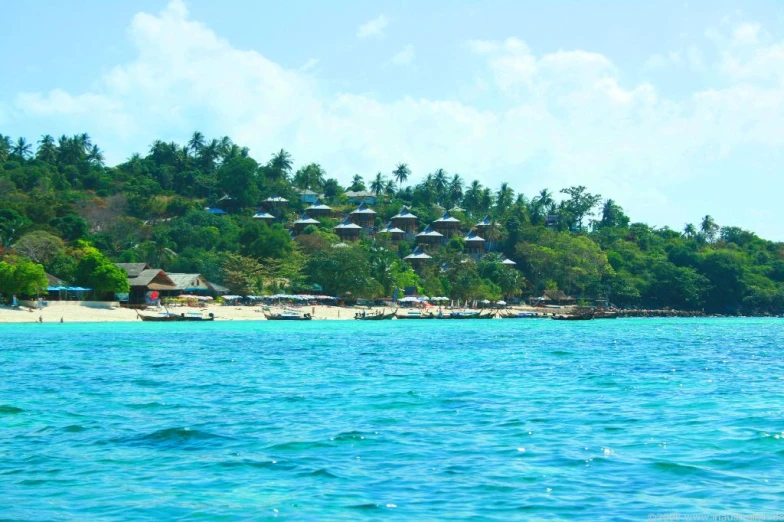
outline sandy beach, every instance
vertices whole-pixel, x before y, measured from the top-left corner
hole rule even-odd
[[[70,322],[127,322],[140,321],[135,310],[117,307],[85,305],[77,301],[67,301],[63,302],[50,302],[47,306],[40,309],[33,309],[23,306],[16,309],[8,307],[0,307],[0,323],[36,323],[40,321],[45,323]],[[216,321],[242,321],[265,320],[261,307],[208,305],[201,307],[179,307],[169,308],[170,312],[178,313],[200,311],[204,314],[213,313]],[[314,320],[353,320],[357,312],[375,313],[379,311],[386,313],[392,312],[394,308],[341,307],[317,305],[297,308],[287,308],[276,306],[269,307],[270,312],[277,313],[287,310],[297,310],[311,314]],[[535,311],[529,307],[509,309],[509,311]],[[157,309],[151,308],[141,313],[157,313]]]

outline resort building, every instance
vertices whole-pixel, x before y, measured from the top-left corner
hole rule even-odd
[[[485,246],[485,239],[479,236],[474,231],[470,231],[464,238],[465,244],[464,250],[466,254],[477,260],[484,254]]]
[[[446,210],[441,217],[432,223],[432,228],[447,238],[450,237],[459,231],[460,225],[460,221],[454,217]]]
[[[364,203],[361,203],[356,209],[349,214],[349,219],[354,223],[369,232],[374,228],[376,216],[376,212]]]
[[[227,195],[222,196],[211,208],[216,208],[222,210],[226,213],[238,213],[241,209],[240,203],[235,199]]]
[[[288,200],[282,197],[276,197],[269,197],[265,200],[263,202],[264,207],[272,214],[277,217],[281,217],[287,208],[288,206]]]
[[[330,217],[333,211],[332,208],[322,202],[318,200],[305,209],[305,210],[310,216],[315,217]]]
[[[391,224],[396,227],[404,231],[410,237],[416,233],[417,225],[417,216],[410,212],[408,207],[404,206],[402,210],[396,215],[391,218]]]
[[[404,257],[404,259],[411,264],[414,269],[419,269],[426,262],[433,258],[423,251],[417,246],[412,253]]]
[[[363,203],[371,205],[375,205],[377,201],[377,197],[374,193],[367,191],[349,191],[351,190],[345,192],[345,195],[351,203],[358,204]]]
[[[394,242],[400,241],[404,239],[405,233],[401,228],[395,227],[390,221],[383,229],[379,230],[378,234],[385,234],[389,235],[390,239]]]
[[[516,266],[517,263],[514,261],[504,256],[501,262],[501,264],[507,266],[511,268],[512,267]]]
[[[205,295],[210,292],[210,284],[201,274],[195,273],[167,273],[166,275],[174,282],[174,288],[160,292],[165,295],[177,296],[183,294],[188,294]]]
[[[486,215],[481,221],[475,224],[475,229],[477,234],[481,237],[486,239],[487,231],[493,226],[493,222],[490,220],[489,216]]]
[[[442,243],[444,237],[440,232],[435,231],[429,224],[424,230],[416,235],[416,241],[417,245],[426,248],[438,248]]]
[[[347,215],[343,222],[332,229],[344,242],[345,240],[353,241],[359,239],[360,233],[362,231],[362,227],[354,223],[353,223]]]
[[[170,291],[175,290],[175,283],[163,270],[149,267],[146,263],[115,263],[115,266],[124,270],[128,275],[128,281],[130,288],[128,305],[144,305],[147,301],[148,293],[151,294],[155,292]]]
[[[272,223],[275,219],[275,217],[267,212],[262,210],[257,211],[252,217],[254,219],[262,220],[263,221],[269,223],[267,224]]]
[[[312,204],[317,202],[319,195],[315,192],[311,190],[306,189],[296,191],[300,194],[300,202],[306,204]]]
[[[308,216],[307,212],[303,212],[299,219],[293,223],[293,231],[295,235],[299,235],[303,232],[305,228],[311,225],[317,226],[321,225],[319,221]]]

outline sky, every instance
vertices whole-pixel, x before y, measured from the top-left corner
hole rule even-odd
[[[504,181],[530,197],[545,187],[553,191],[579,184],[622,205],[632,220],[680,229],[710,213],[720,225],[741,226],[769,239],[784,240],[781,167],[784,159],[784,3],[773,1],[493,1],[308,1],[282,2],[182,0],[72,0],[68,2],[30,0],[6,4],[0,42],[0,133],[36,142],[42,136],[89,132],[112,166],[147,148],[156,139],[185,143],[196,129],[211,137],[229,136],[262,163],[281,147],[291,152],[297,167],[315,161],[344,184],[357,172],[366,178],[390,173],[399,162],[409,164],[413,183],[439,167],[496,189]]]

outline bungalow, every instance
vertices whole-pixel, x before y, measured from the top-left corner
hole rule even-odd
[[[334,227],[333,230],[335,234],[339,236],[341,240],[355,240],[359,238],[362,227],[354,223],[353,223],[347,215],[343,222]]]
[[[223,210],[226,213],[236,213],[242,209],[238,200],[227,195],[222,196],[211,208]]]
[[[288,205],[288,200],[285,198],[276,196],[274,197],[269,197],[262,202],[264,206],[272,215],[280,217],[285,211]]]
[[[478,259],[484,252],[485,240],[473,231],[471,231],[466,235],[464,239],[465,243],[465,253],[473,258]]]
[[[305,228],[311,225],[317,226],[321,225],[319,221],[308,216],[308,214],[304,211],[298,220],[294,221],[293,228],[294,234],[297,235],[301,234]]]
[[[311,217],[329,217],[332,213],[332,208],[325,204],[319,200],[316,201],[305,209]]]
[[[115,263],[115,266],[124,270],[128,275],[128,281],[130,288],[128,303],[130,305],[139,305],[146,304],[149,300],[153,300],[162,292],[175,290],[175,283],[163,270],[149,267],[146,263]]]
[[[537,297],[531,298],[531,304],[538,305],[573,305],[576,301],[573,297],[566,295],[562,290],[547,290],[542,297]]]
[[[367,191],[346,191],[345,194],[350,202],[356,204],[363,203],[371,205],[375,205],[377,201],[377,197],[374,193]]]
[[[433,258],[423,251],[417,246],[412,253],[403,258],[412,265],[416,269],[420,268],[424,263]]]
[[[433,230],[429,224],[424,230],[416,235],[416,242],[418,246],[425,247],[437,247],[441,245],[443,240],[443,235],[437,231]]]
[[[364,203],[360,203],[357,209],[356,209],[349,214],[349,219],[354,223],[365,229],[372,229],[375,224],[376,212],[369,207]]]
[[[300,203],[311,204],[318,202],[319,195],[315,192],[311,190],[307,189],[297,190],[297,191],[300,196]]]
[[[405,234],[404,230],[396,227],[389,222],[384,229],[379,230],[378,234],[388,234],[393,242],[401,241],[404,238]]]
[[[399,213],[391,218],[392,225],[401,229],[407,234],[411,235],[416,233],[416,228],[417,216],[410,212],[408,207],[404,206]]]
[[[441,217],[432,223],[432,228],[444,235],[447,238],[459,231],[460,221],[454,217],[446,210]]]
[[[174,285],[173,289],[162,291],[162,294],[167,295],[174,296],[182,294],[205,294],[210,291],[209,282],[201,275],[197,273],[167,273],[166,275],[173,281]]]
[[[252,219],[264,220],[263,221],[263,222],[270,223],[275,220],[275,217],[267,212],[266,212],[262,210],[257,211],[252,217]]]

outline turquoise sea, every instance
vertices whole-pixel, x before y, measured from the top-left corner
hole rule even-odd
[[[526,520],[557,519],[665,520],[688,514],[784,515],[784,322],[779,319],[624,319],[568,323],[547,320],[332,322],[218,322],[210,324],[54,324],[0,325],[0,520],[240,520],[433,519]]]

